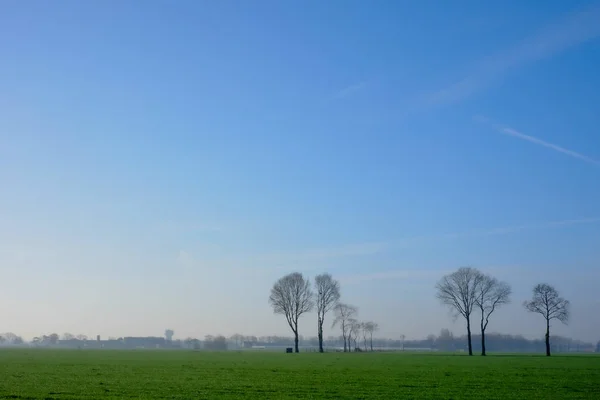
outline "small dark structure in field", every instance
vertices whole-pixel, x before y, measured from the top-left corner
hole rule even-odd
[[[293,353],[293,348],[289,347],[287,348],[286,349],[286,353]]]

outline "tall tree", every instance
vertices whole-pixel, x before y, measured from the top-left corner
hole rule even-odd
[[[477,293],[483,279],[483,274],[475,268],[467,267],[462,267],[453,273],[445,276],[436,284],[437,297],[442,303],[450,307],[456,317],[461,316],[465,318],[467,327],[468,350],[470,357],[473,353],[472,348],[471,325],[471,315],[476,304]]]
[[[560,297],[558,292],[555,288],[548,284],[538,284],[533,289],[533,296],[531,301],[525,301],[523,304],[528,311],[541,314],[546,319],[546,332],[545,336],[546,354],[547,356],[551,356],[550,342],[550,321],[556,319],[565,324],[568,323],[570,312],[570,302],[564,298]]]
[[[350,344],[349,336],[351,328],[352,322],[358,311],[357,307],[348,304],[342,303],[337,303],[334,308],[335,318],[332,327],[339,325],[342,332],[342,336],[344,344],[344,352],[348,352]]]
[[[313,295],[309,279],[305,279],[301,273],[294,272],[281,278],[273,285],[269,299],[275,313],[284,315],[295,337],[295,352],[299,353],[298,321],[301,315],[311,311],[314,307]]]
[[[323,326],[326,314],[339,302],[340,296],[340,286],[338,281],[334,280],[330,274],[322,274],[315,277],[316,296],[316,300],[318,320],[318,330],[319,352],[324,353],[323,344]]]
[[[64,333],[63,336],[63,340],[72,340],[76,337],[73,334],[69,333]]]
[[[507,283],[501,282],[494,278],[486,274],[482,279],[481,283],[477,289],[477,293],[475,302],[481,313],[480,325],[481,333],[481,344],[482,348],[481,355],[486,356],[485,332],[488,325],[491,314],[499,307],[510,302],[511,288]]]

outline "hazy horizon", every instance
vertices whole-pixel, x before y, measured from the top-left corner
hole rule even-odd
[[[454,320],[435,297],[435,285],[442,275],[470,265],[513,285],[512,303],[494,313],[487,331],[543,338],[544,319],[522,308],[536,283],[550,283],[573,305],[570,325],[553,323],[551,333],[597,343],[600,338],[598,283],[600,279],[600,113],[600,23],[600,1],[529,3],[510,1],[495,5],[466,1],[461,8],[446,2],[318,2],[88,1],[50,2],[5,1],[0,4],[0,207],[0,332],[11,331],[28,339],[52,332],[108,336],[160,336],[170,327],[178,339],[212,334],[291,335],[284,317],[274,314],[267,300],[274,281],[296,270],[311,278],[326,271],[341,282],[342,301],[358,306],[360,319],[378,322],[381,337],[421,338],[447,328],[461,336],[465,330],[463,319]],[[316,316],[313,312],[300,320],[301,335],[316,336]],[[324,335],[337,334],[329,314]]]

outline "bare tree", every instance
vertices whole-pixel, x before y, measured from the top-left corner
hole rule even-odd
[[[334,280],[330,274],[322,274],[315,277],[316,296],[316,300],[318,319],[318,330],[319,352],[324,353],[323,344],[323,326],[326,314],[339,302],[340,296],[340,286],[338,281]]]
[[[313,294],[311,288],[310,281],[304,278],[302,274],[295,272],[287,275],[278,280],[273,286],[269,300],[275,313],[285,315],[287,322],[294,334],[295,338],[295,352],[299,353],[298,321],[301,315],[311,311],[314,307]]]
[[[352,318],[348,320],[349,326],[348,334],[349,342],[348,346],[351,352],[352,351],[356,351],[357,347],[357,337],[359,336],[361,328],[361,323],[357,320],[353,318]]]
[[[59,337],[59,335],[55,333],[53,333],[48,337],[49,339],[49,343],[54,345],[58,343]]]
[[[368,333],[370,340],[370,350],[373,351],[373,336],[374,332],[378,330],[379,328],[378,324],[374,322],[370,321],[369,322],[365,322],[364,325],[363,330],[364,328],[365,333]]]
[[[80,334],[76,336],[77,339],[81,341],[85,341],[89,338],[86,335]]]
[[[483,274],[476,269],[469,267],[462,267],[453,273],[448,275],[444,276],[436,286],[437,294],[437,298],[444,304],[450,307],[453,312],[455,317],[461,316],[465,318],[467,325],[468,351],[470,356],[473,354],[472,349],[471,324],[470,318],[474,307],[476,303],[477,292],[483,278]]]
[[[570,312],[570,302],[564,298],[560,297],[558,292],[555,288],[548,284],[538,284],[533,289],[533,296],[531,301],[525,301],[523,304],[528,311],[541,314],[546,319],[546,332],[545,336],[546,352],[547,357],[551,355],[550,344],[550,322],[552,319],[556,319],[565,324],[568,323]]]
[[[349,342],[349,335],[352,321],[358,312],[357,307],[343,303],[337,303],[334,308],[335,318],[332,327],[339,325],[342,332],[342,336],[344,344],[344,352],[348,351],[350,343]]]
[[[76,337],[73,334],[69,333],[64,333],[62,336],[63,340],[72,340]]]
[[[475,302],[481,313],[480,327],[481,331],[481,344],[482,348],[481,353],[482,357],[486,355],[485,336],[485,332],[488,325],[491,314],[500,306],[510,302],[511,288],[507,283],[500,282],[495,278],[485,274],[482,279],[481,283],[477,289],[477,293]]]
[[[367,351],[368,351],[367,341],[368,333],[368,322],[362,322],[360,325],[361,336],[362,336],[364,346],[364,350]]]
[[[243,340],[243,335],[236,333],[231,336],[230,339],[235,342],[236,346],[237,347],[239,348],[241,343]]]

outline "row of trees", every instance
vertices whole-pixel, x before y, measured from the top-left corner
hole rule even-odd
[[[367,340],[370,339],[372,351],[373,333],[379,328],[375,322],[361,322],[357,321],[358,308],[354,306],[340,302],[341,295],[339,282],[329,274],[322,274],[315,277],[314,293],[310,280],[304,277],[301,273],[295,272],[281,278],[272,286],[269,302],[273,308],[274,313],[284,315],[288,324],[294,335],[294,344],[295,352],[299,353],[299,334],[298,327],[299,319],[303,314],[313,311],[316,307],[317,317],[317,333],[319,352],[324,352],[323,343],[323,337],[325,318],[330,311],[334,311],[335,317],[332,327],[339,326],[342,334],[344,352],[359,349],[360,340],[364,345],[364,350],[368,349]]]
[[[485,334],[491,315],[501,306],[510,302],[511,289],[510,285],[471,267],[463,267],[451,274],[445,276],[436,284],[437,297],[443,304],[449,306],[456,317],[461,316],[466,320],[468,348],[469,355],[473,355],[471,324],[471,317],[474,311],[480,311],[481,355],[486,356],[486,339]],[[569,301],[561,297],[555,288],[547,284],[538,284],[533,289],[532,299],[523,303],[524,307],[530,312],[541,314],[544,318],[546,323],[545,345],[547,357],[551,355],[550,338],[550,322],[555,319],[564,323],[568,322],[570,307]]]

